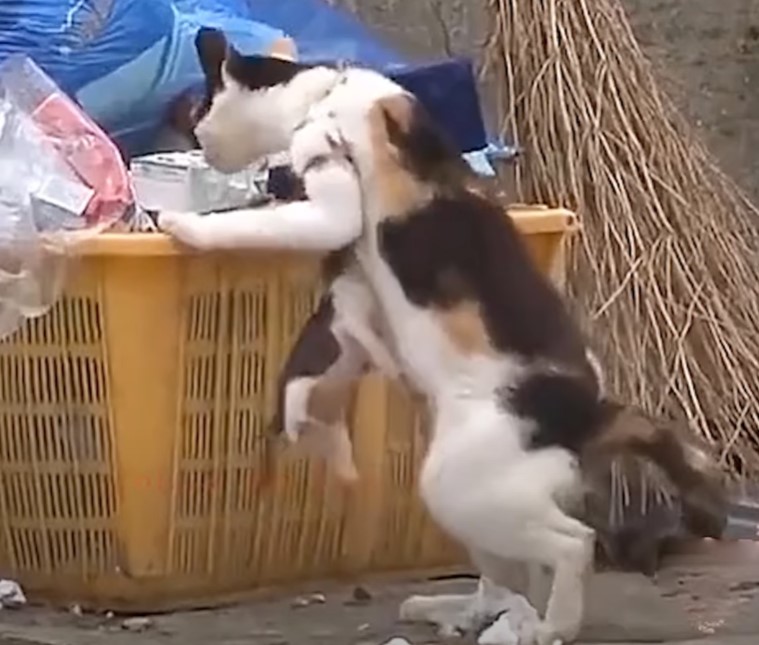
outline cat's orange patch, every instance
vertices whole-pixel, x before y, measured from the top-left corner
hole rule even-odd
[[[274,41],[269,51],[269,55],[272,57],[290,61],[296,61],[298,56],[297,46],[294,40],[288,37],[283,37]]]
[[[309,418],[318,420],[326,425],[332,425],[343,421],[354,392],[357,386],[357,381],[343,382],[336,382],[327,378],[323,378],[315,383],[309,391],[307,402],[307,410]]]
[[[377,197],[381,219],[404,217],[411,213],[430,200],[432,193],[431,189],[407,171],[400,162],[398,153],[389,141],[386,123],[388,116],[394,120],[399,127],[406,128],[411,126],[412,103],[408,97],[401,95],[379,100],[373,107],[368,114],[370,135],[374,155],[373,164],[375,181],[378,187]]]
[[[437,312],[437,316],[443,328],[454,345],[462,352],[468,354],[487,354],[495,351],[491,343],[489,335],[478,304],[469,301],[447,310]]]

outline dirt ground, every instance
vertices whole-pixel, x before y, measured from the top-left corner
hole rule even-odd
[[[459,593],[473,590],[474,580],[439,582],[367,583],[368,596],[356,604],[352,588],[314,587],[312,591],[324,594],[309,604],[287,595],[275,600],[220,609],[127,619],[108,615],[80,615],[28,607],[0,612],[0,645],[258,645],[382,645],[400,636],[413,645],[430,645],[445,642],[432,628],[402,624],[397,619],[399,603],[411,593]],[[638,575],[607,573],[594,576],[588,598],[586,623],[580,643],[631,645],[635,643],[666,643],[684,645],[756,645],[759,628],[759,544],[737,543],[730,546],[711,546],[709,551],[681,556],[673,562],[653,581]],[[473,639],[448,640],[449,645],[473,645]]]

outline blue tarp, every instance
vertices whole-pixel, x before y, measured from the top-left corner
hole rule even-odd
[[[476,79],[469,60],[453,60],[426,62],[413,62],[389,45],[350,14],[318,0],[249,0],[250,17],[280,29],[291,36],[298,46],[299,58],[307,62],[334,60],[360,64],[380,70],[417,95],[436,119],[446,127],[447,131],[464,153],[486,148],[487,140],[476,89]]]
[[[249,19],[246,0],[0,0],[0,60],[13,53],[25,53],[34,59],[60,87],[78,101],[95,120],[129,153],[142,152],[155,139],[169,103],[178,93],[202,77],[194,48],[194,36],[201,24],[224,29],[241,50],[251,53],[267,51],[274,40],[282,36],[281,30]]]
[[[0,60],[11,53],[22,52],[31,56],[64,90],[74,97],[105,128],[130,155],[147,152],[155,140],[170,102],[183,90],[203,83],[194,48],[194,36],[200,25],[222,28],[242,53],[258,53],[268,50],[274,40],[286,34],[295,39],[301,60],[342,61],[378,68],[417,94],[465,152],[482,148],[487,144],[476,94],[474,74],[466,60],[431,63],[411,62],[349,14],[318,0],[0,0]]]
[[[350,14],[327,4],[321,0],[248,0],[250,18],[280,29],[294,38],[298,46],[299,56],[303,61],[341,60],[359,63],[366,66],[384,69],[395,64],[406,64],[408,60]]]

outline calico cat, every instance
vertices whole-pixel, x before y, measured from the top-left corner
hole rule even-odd
[[[200,248],[259,248],[269,246],[330,250],[348,247],[379,313],[381,338],[407,382],[427,400],[432,417],[431,436],[419,479],[421,496],[437,524],[467,549],[484,578],[502,586],[512,561],[525,562],[531,570],[550,567],[553,577],[544,617],[534,639],[540,645],[572,642],[582,623],[584,581],[592,566],[595,530],[583,520],[581,508],[589,466],[617,454],[635,454],[658,464],[680,493],[686,525],[699,535],[719,537],[726,522],[724,493],[709,455],[675,427],[606,397],[584,340],[554,287],[533,263],[513,223],[503,216],[502,207],[482,190],[469,167],[413,96],[382,75],[363,69],[334,70],[240,55],[227,45],[222,33],[205,31],[199,37],[198,48],[208,80],[207,109],[194,131],[212,166],[232,173],[260,156],[289,147],[294,169],[303,179],[308,201],[202,218],[192,213],[162,213],[158,223],[177,239]],[[424,619],[440,606],[437,599],[412,597],[402,606],[402,616]],[[468,616],[476,614],[482,598],[473,598]]]

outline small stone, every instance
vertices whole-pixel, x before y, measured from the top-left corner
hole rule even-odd
[[[69,606],[69,612],[74,615],[79,617],[83,615],[83,611],[81,606],[78,604],[73,604]]]
[[[388,641],[383,645],[412,645],[409,641],[404,638],[396,637],[395,637]]]
[[[733,584],[729,587],[729,591],[733,592],[737,591],[740,592],[754,590],[759,589],[759,581],[744,581]]]
[[[308,598],[304,597],[298,597],[293,600],[291,604],[292,608],[297,609],[308,607],[311,604]]]
[[[309,596],[308,600],[310,604],[326,604],[326,596],[321,593],[315,593]]]
[[[351,598],[347,602],[346,604],[353,605],[364,605],[370,603],[373,598],[371,594],[368,590],[361,586],[357,586],[353,589]]]
[[[437,632],[437,636],[443,640],[447,640],[462,637],[463,633],[457,626],[453,625],[448,625],[444,624],[439,626]]]
[[[110,620],[114,619],[115,615],[113,611],[107,611],[105,614],[105,618],[108,620]]]
[[[121,621],[122,629],[132,632],[141,632],[149,629],[152,625],[152,619],[145,617],[133,617]]]
[[[369,623],[365,623],[358,626],[357,631],[359,632],[364,632],[370,629],[371,625]]]

